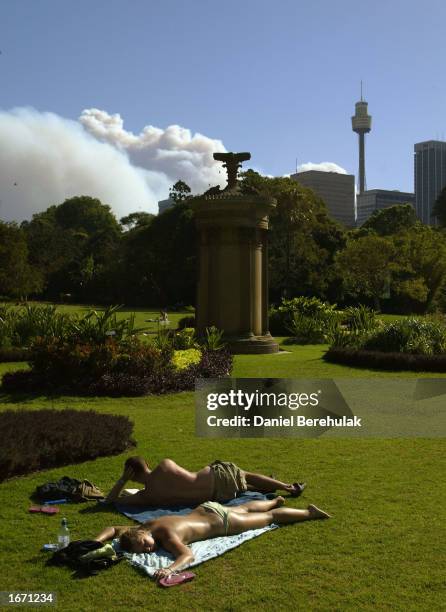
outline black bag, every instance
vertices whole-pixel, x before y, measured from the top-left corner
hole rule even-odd
[[[93,559],[83,561],[82,557],[88,553],[103,547],[104,543],[93,540],[78,540],[72,542],[66,547],[55,552],[47,562],[48,565],[53,565],[60,566],[64,565],[76,570],[77,574],[95,575],[101,570],[106,569],[120,562],[125,557],[121,554],[115,559],[108,557],[103,557],[99,556]]]

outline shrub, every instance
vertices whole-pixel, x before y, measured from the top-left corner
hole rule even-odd
[[[368,333],[374,331],[379,325],[379,320],[377,319],[375,311],[361,304],[360,306],[347,308],[343,313],[343,322],[351,332],[358,334],[361,333]]]
[[[336,306],[320,300],[314,297],[310,298],[301,296],[288,300],[283,298],[280,306],[271,308],[269,314],[269,327],[272,334],[277,335],[286,335],[291,332],[292,335],[301,342],[322,342],[326,341],[326,335],[338,324],[339,316],[336,310]]]
[[[217,351],[223,349],[226,343],[223,340],[223,331],[219,330],[214,326],[206,328],[206,334],[202,341],[203,346],[212,351]]]
[[[292,337],[287,340],[287,343],[312,344],[325,343],[339,327],[338,317],[336,313],[322,315],[318,313],[311,317],[295,311],[292,315],[290,323],[286,326]]]
[[[56,306],[44,305],[31,305],[27,304],[23,307],[15,308],[8,306],[0,306],[0,347],[29,347],[38,337],[51,338],[82,343],[103,343],[110,337],[121,340],[137,335],[145,330],[135,328],[135,318],[134,313],[126,318],[118,319],[117,314],[120,306],[111,306],[100,312],[92,310],[80,316],[58,312]]]
[[[365,350],[387,352],[398,352],[421,355],[436,355],[446,353],[446,328],[443,324],[432,321],[412,318],[397,321],[386,325],[365,340],[361,347]]]
[[[342,325],[338,325],[327,334],[331,347],[356,348],[362,346],[368,336],[378,329],[381,323],[377,318],[375,311],[361,305],[357,307],[350,307],[345,310],[342,315]]]
[[[186,327],[179,331],[174,334],[174,345],[177,350],[185,350],[190,349],[195,347],[196,342],[195,333],[195,329]]]
[[[201,351],[194,348],[183,350],[176,350],[173,355],[172,362],[173,366],[178,370],[182,370],[192,365],[199,363],[201,359]]]
[[[196,379],[203,378],[218,378],[230,375],[234,357],[225,349],[217,351],[203,350],[199,363],[193,364],[184,369],[161,369],[144,377],[136,377],[118,373],[112,376],[104,376],[90,387],[90,392],[97,395],[120,396],[137,396],[149,394],[160,394],[174,392],[194,390]]]
[[[178,329],[181,330],[185,328],[195,328],[195,316],[187,316],[180,318],[178,322]]]
[[[0,481],[11,476],[25,474],[36,470],[47,469],[93,459],[97,457],[121,453],[135,443],[132,439],[133,423],[126,417],[98,413],[93,411],[59,410],[8,410],[0,413],[0,436],[2,443],[0,450]]]
[[[5,374],[3,378],[3,388],[9,391],[18,391],[18,381],[26,386],[24,390],[36,390],[43,389],[85,393],[90,392],[90,388],[103,377],[112,377],[119,376],[143,378],[153,374],[158,370],[172,368],[171,361],[172,352],[160,350],[149,344],[145,344],[134,338],[119,342],[111,337],[104,344],[72,343],[54,338],[39,338],[32,347],[30,359],[31,370],[28,377],[14,372]]]

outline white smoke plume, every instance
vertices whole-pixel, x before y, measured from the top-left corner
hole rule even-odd
[[[68,120],[52,113],[41,113],[29,107],[0,112],[0,219],[8,221],[30,219],[32,214],[77,195],[87,195],[98,198],[104,203],[109,204],[118,218],[135,211],[158,212],[157,202],[168,196],[169,189],[176,180],[181,179],[187,182],[195,193],[203,191],[210,185],[224,184],[224,175],[221,171],[221,165],[213,160],[212,152],[225,150],[222,142],[197,134],[192,136],[189,130],[176,126],[170,126],[164,130],[148,126],[138,135],[125,131],[121,117],[95,109],[84,110],[79,122]]]
[[[123,120],[119,114],[111,115],[104,111],[95,108],[82,111],[80,122],[88,132],[100,140],[109,143],[127,153],[131,162],[138,166],[162,173],[169,177],[171,183],[179,179],[185,181],[195,193],[203,191],[209,187],[217,184],[224,185],[226,172],[221,172],[221,165],[213,160],[213,153],[227,151],[221,141],[212,139],[198,133],[192,135],[189,130],[178,125],[168,126],[165,130],[149,125],[145,127],[140,134],[136,135],[124,129]]]
[[[342,174],[347,174],[347,171],[343,168],[335,163],[331,162],[326,162],[316,163],[308,162],[298,166],[297,173],[313,170],[327,172],[332,172]]]

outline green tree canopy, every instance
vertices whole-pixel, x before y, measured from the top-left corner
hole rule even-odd
[[[133,212],[128,215],[121,218],[119,223],[127,229],[132,229],[136,227],[141,227],[147,225],[151,223],[155,216],[155,215],[145,212]]]
[[[262,176],[251,170],[242,174],[242,190],[247,193],[254,192],[273,196],[277,201],[277,206],[270,216],[269,258],[270,266],[270,287],[276,300],[282,296],[311,295],[334,299],[336,295],[336,287],[339,283],[335,277],[334,255],[345,243],[344,230],[339,224],[329,218],[325,204],[313,191],[288,178],[271,178]]]
[[[410,304],[414,301],[413,308],[420,307],[424,310],[429,309],[446,279],[446,237],[445,233],[429,226],[420,224],[392,238],[395,246],[396,260],[396,272],[394,276],[393,290]]]
[[[39,271],[32,268],[28,261],[28,250],[25,236],[22,230],[14,223],[5,223],[0,221],[0,295],[13,297],[24,296],[41,291],[43,279]]]
[[[108,206],[103,204],[97,199],[86,196],[79,196],[65,200],[62,204],[50,206],[47,210],[33,215],[32,220],[21,224],[27,238],[31,263],[39,269],[44,276],[47,289],[46,297],[58,297],[60,293],[75,293],[79,299],[87,297],[87,286],[92,287],[97,276],[105,266],[109,266],[114,256],[120,239],[121,227]]]
[[[169,191],[169,197],[176,203],[180,203],[185,201],[191,197],[191,189],[188,184],[181,180],[178,180],[172,187]]]
[[[368,235],[355,239],[350,239],[344,249],[337,254],[336,263],[345,289],[356,297],[368,297],[373,299],[375,308],[380,310],[380,299],[389,290],[393,266],[392,262],[395,255],[395,250],[391,240],[375,235]]]
[[[418,222],[414,208],[411,204],[402,204],[393,206],[380,210],[375,211],[361,227],[361,230],[372,230],[381,236],[387,236],[399,233],[412,227]]]

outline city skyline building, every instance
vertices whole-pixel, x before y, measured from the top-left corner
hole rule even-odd
[[[352,130],[358,134],[359,152],[359,171],[358,175],[359,183],[359,192],[360,194],[364,192],[366,188],[365,156],[365,134],[371,132],[372,118],[368,113],[368,103],[363,100],[362,89],[362,80],[361,83],[361,100],[355,104],[355,115],[351,118],[352,124]]]
[[[169,198],[162,200],[158,201],[158,214],[161,214],[170,208],[174,207],[175,201],[170,198]]]
[[[374,212],[397,205],[408,204],[415,206],[415,193],[403,192],[396,190],[373,189],[365,191],[361,194],[357,194],[357,227],[359,227],[368,220],[368,219]]]
[[[437,220],[432,215],[433,206],[442,188],[446,186],[446,142],[437,140],[429,140],[414,144],[414,175],[415,207],[416,213],[419,219],[424,223],[430,225],[437,225]]]
[[[355,176],[346,174],[316,170],[309,170],[293,174],[289,177],[306,187],[310,188],[325,202],[330,216],[348,227],[355,227]]]

